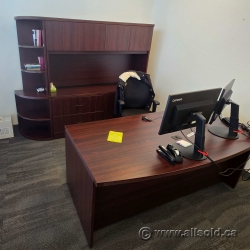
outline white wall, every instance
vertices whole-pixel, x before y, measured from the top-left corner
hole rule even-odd
[[[152,18],[155,28],[148,70],[153,80],[155,93],[161,104],[158,110],[164,110],[168,95],[178,93],[215,87],[223,87],[233,79],[236,79],[233,89],[232,99],[240,105],[240,121],[245,122],[250,120],[250,114],[249,110],[250,104],[249,90],[250,82],[250,0],[244,0],[169,0],[165,1],[161,0],[155,0]],[[228,106],[222,114],[229,115],[229,107]]]
[[[124,1],[112,0],[66,0],[62,1],[56,0],[48,0],[38,1],[30,0],[14,1],[0,0],[0,31],[1,35],[0,44],[1,53],[0,60],[0,67],[1,71],[0,78],[0,115],[12,115],[13,124],[17,124],[17,120],[14,94],[14,90],[22,89],[22,84],[20,68],[16,29],[16,25],[14,20],[14,16],[39,16],[54,17],[69,18],[89,20],[114,21],[123,22],[146,23],[151,23],[151,17],[154,0],[128,0]]]
[[[111,21],[147,23],[154,23],[155,27],[148,71],[151,75],[157,98],[162,102],[158,110],[164,110],[168,94],[215,87],[224,87],[231,79],[236,78],[234,87],[233,100],[240,104],[240,120],[244,122],[250,120],[248,90],[250,78],[250,0],[212,0],[208,1],[202,0],[129,0],[125,1],[111,0],[77,0],[53,1],[47,0],[39,1],[25,0],[13,2],[5,0],[0,0],[0,30],[1,34],[0,45],[1,50],[0,65],[1,70],[0,79],[0,115],[12,115],[13,123],[17,124],[14,94],[14,89],[22,89],[21,76],[14,16],[22,15],[33,16],[42,16]],[[226,115],[229,110],[225,110]]]

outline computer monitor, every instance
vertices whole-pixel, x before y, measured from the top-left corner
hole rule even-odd
[[[206,90],[169,95],[168,99],[161,124],[160,129],[158,133],[160,135],[177,131],[185,129],[196,126],[196,128],[194,144],[185,148],[181,146],[174,142],[174,147],[178,149],[182,153],[183,157],[196,160],[202,160],[206,159],[206,156],[197,150],[204,151],[205,131],[205,125],[208,121],[213,111],[218,99],[219,95],[221,91],[221,88],[215,88]]]
[[[235,79],[233,79],[230,83],[226,85],[224,89],[222,91],[218,101],[216,105],[209,123],[211,125],[222,112],[227,105],[231,105],[230,119],[229,126],[230,127],[225,127],[211,126],[208,128],[209,132],[210,132],[215,135],[223,138],[232,139],[236,139],[239,137],[237,132],[234,132],[234,130],[238,130],[239,114],[239,105],[235,103],[230,99],[233,93],[232,88],[235,81]]]

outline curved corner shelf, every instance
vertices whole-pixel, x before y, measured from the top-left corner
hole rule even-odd
[[[50,118],[48,114],[46,113],[48,112],[42,111],[28,111],[30,112],[25,112],[22,114],[18,113],[18,115],[24,119],[34,121],[50,121]]]
[[[44,49],[44,46],[37,46],[23,45],[18,45],[20,49],[21,48],[32,49]]]
[[[40,99],[49,100],[49,98],[47,92],[43,93],[38,93],[34,91],[17,90],[15,90],[15,95],[22,98],[27,99],[42,100]]]
[[[30,139],[39,140],[48,140],[52,139],[51,125],[51,121],[49,119],[43,120],[35,120],[27,119],[23,117],[18,114],[18,124],[20,133],[25,137]]]

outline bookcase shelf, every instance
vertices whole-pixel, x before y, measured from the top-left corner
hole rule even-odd
[[[49,140],[53,139],[51,132],[51,122],[49,121],[40,121],[23,119],[22,117],[18,115],[19,130],[22,135],[30,139],[43,140]]]
[[[34,49],[44,49],[44,46],[29,46],[23,45],[19,45],[19,48]]]
[[[42,74],[47,73],[45,71],[37,70],[27,70],[21,69],[22,72],[31,73],[37,73]]]
[[[14,18],[16,22],[23,90],[16,90],[15,95],[20,133],[30,139],[44,140],[64,137],[64,125],[113,118],[114,103],[117,83],[120,74],[129,70],[134,70],[146,72],[154,26],[153,24],[142,24],[96,21],[43,17],[18,16]],[[45,70],[26,70],[23,64],[38,63],[38,57],[44,57]],[[42,30],[44,46],[34,46],[32,30]],[[52,81],[57,89],[57,93],[50,93],[50,85]],[[36,93],[36,87],[43,87],[46,91],[42,93]]]

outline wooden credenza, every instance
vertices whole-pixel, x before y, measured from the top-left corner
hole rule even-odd
[[[113,116],[115,93],[119,75],[127,70],[147,71],[148,61],[154,25],[150,24],[144,24],[109,22],[40,17],[17,16],[16,21],[23,89],[15,91],[16,103],[20,133],[27,138],[41,140],[45,140],[64,137],[64,129],[65,125],[112,118]],[[45,70],[25,70],[24,63],[38,63],[38,56],[44,57],[45,63]],[[43,46],[33,46],[32,29],[42,30],[43,36]],[[57,93],[50,93],[50,87],[51,81],[57,87]],[[42,93],[36,93],[36,87],[43,87],[46,91]]]

